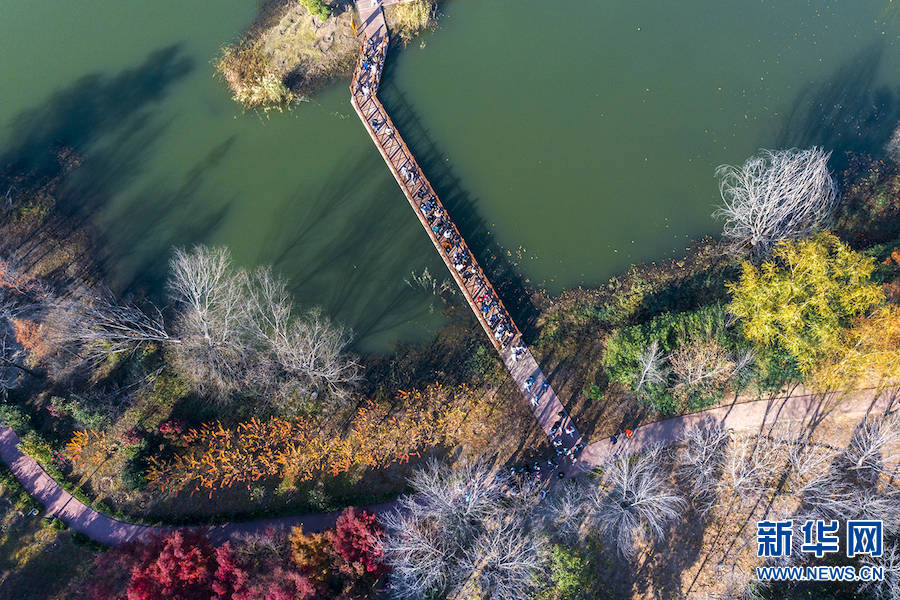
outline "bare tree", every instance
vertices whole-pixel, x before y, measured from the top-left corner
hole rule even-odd
[[[391,589],[395,597],[409,600],[432,596],[467,597],[476,589],[484,597],[524,600],[535,586],[534,572],[541,564],[540,546],[530,527],[531,519],[526,518],[525,505],[501,501],[509,489],[504,478],[495,476],[485,461],[476,461],[455,470],[433,461],[412,476],[410,483],[416,493],[400,499],[398,509],[383,517],[386,533],[383,544],[386,558],[392,568]]]
[[[233,268],[227,250],[198,246],[190,252],[176,250],[171,266],[170,288],[178,310],[176,332],[182,343],[173,348],[176,366],[203,390],[221,398],[237,393],[253,394],[276,402],[284,409],[290,409],[297,397],[344,399],[359,378],[360,368],[345,352],[350,339],[349,332],[333,324],[315,308],[299,318],[292,314],[292,301],[283,280],[273,275],[270,268],[261,268],[251,274]]]
[[[85,290],[78,294],[56,301],[51,322],[56,334],[75,344],[82,355],[94,362],[99,362],[110,356],[122,353],[132,353],[149,343],[179,343],[166,330],[162,314],[153,306],[153,314],[146,313],[133,304],[117,303],[110,292],[98,293]]]
[[[778,466],[779,456],[777,445],[765,435],[759,434],[755,436],[746,436],[738,438],[733,445],[726,464],[726,472],[729,476],[731,486],[735,494],[743,499],[754,500],[770,488],[771,479],[775,474]]]
[[[700,390],[723,386],[735,372],[735,362],[728,351],[711,335],[703,338],[693,339],[679,346],[669,354],[669,361],[676,380],[673,391],[683,397]]]
[[[460,572],[467,580],[458,598],[490,598],[498,600],[529,600],[533,597],[531,593],[538,584],[538,576],[543,567],[541,540],[525,527],[523,519],[517,519],[514,515],[499,519],[498,523],[482,532],[465,551],[459,565]]]
[[[568,480],[557,486],[553,493],[548,499],[545,506],[544,516],[548,522],[546,528],[552,530],[568,543],[573,544],[586,537],[589,524],[586,515],[587,504],[586,497],[593,490],[588,490],[582,481]]]
[[[827,225],[839,199],[838,188],[826,166],[831,154],[817,147],[804,150],[792,149],[772,152],[765,150],[750,158],[740,167],[721,165],[716,170],[716,176],[720,178],[720,191],[723,203],[714,215],[725,218],[724,236],[736,246],[749,248],[757,255],[767,254],[776,242],[803,237]]]
[[[605,535],[615,542],[618,550],[623,556],[630,556],[634,554],[637,541],[645,534],[656,539],[662,539],[666,525],[677,518],[686,502],[671,487],[662,468],[663,451],[661,447],[655,446],[638,455],[628,454],[617,457],[606,464],[603,475],[603,483],[586,496],[588,520]]]
[[[892,481],[893,470],[885,464],[884,454],[887,450],[895,457],[898,440],[898,418],[896,414],[864,419],[857,427],[846,449],[835,455],[829,470],[809,480],[800,490],[802,501],[809,510],[821,518],[840,519],[852,518],[882,520],[889,531],[900,532],[900,492]]]
[[[870,592],[875,600],[895,600],[900,597],[900,545],[894,543],[885,547],[881,558],[864,557],[862,563],[870,567],[879,567],[883,569],[883,579],[879,581],[871,581],[861,584],[860,592]]]
[[[639,358],[637,377],[633,389],[636,395],[642,396],[647,393],[649,385],[665,385],[666,379],[668,375],[668,369],[662,349],[657,340],[653,340],[643,351]]]
[[[254,360],[254,348],[246,346],[243,337],[246,324],[246,299],[242,291],[242,277],[231,272],[230,255],[226,249],[199,246],[189,253],[177,248],[170,264],[169,286],[178,311],[175,329],[181,343],[174,349],[173,358],[177,369],[195,383],[200,391],[220,397],[226,397],[244,388],[248,364]]]
[[[813,443],[806,434],[801,433],[788,441],[786,447],[787,460],[792,474],[801,484],[822,475],[834,455],[833,451],[819,444]]]
[[[715,505],[719,496],[720,482],[725,469],[730,438],[730,432],[719,422],[707,416],[701,423],[686,432],[677,475],[688,490],[696,508],[704,517]]]
[[[725,582],[720,591],[706,596],[707,600],[762,600],[761,588],[763,582],[751,579],[747,574],[737,571],[733,566],[727,570],[719,568],[715,578],[716,581]]]
[[[888,474],[888,468],[885,463],[884,456],[889,450],[900,451],[900,417],[900,413],[894,413],[889,415],[878,416],[862,421],[852,435],[848,446],[842,456],[846,469],[855,473],[866,481],[875,482],[882,476]]]

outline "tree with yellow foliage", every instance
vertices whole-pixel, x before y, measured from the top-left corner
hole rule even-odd
[[[780,242],[774,249],[773,256],[758,267],[750,262],[744,262],[739,280],[727,285],[732,297],[729,310],[740,319],[744,335],[757,346],[781,350],[794,359],[803,375],[810,374],[824,358],[841,355],[845,342],[845,329],[872,308],[884,303],[884,297],[880,287],[869,279],[875,267],[874,260],[853,251],[831,234],[821,234],[808,239]]]
[[[857,319],[852,326],[841,333],[841,351],[816,372],[816,380],[819,385],[830,389],[847,388],[855,384],[887,385],[900,383],[900,308],[890,305],[881,306],[872,316]]]

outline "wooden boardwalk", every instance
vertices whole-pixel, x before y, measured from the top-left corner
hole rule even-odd
[[[361,32],[363,43],[350,87],[352,104],[419,220],[461,291],[463,296],[511,375],[560,457],[560,468],[568,472],[584,445],[580,434],[544,375],[534,357],[522,341],[522,336],[487,275],[468,246],[377,96],[389,43],[389,36],[383,13],[383,0],[359,0],[357,5],[362,23]]]

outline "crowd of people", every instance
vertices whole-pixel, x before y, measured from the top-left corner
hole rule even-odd
[[[384,63],[387,37],[378,38],[372,37],[365,41],[362,55],[356,77],[356,84],[361,94],[367,99],[376,92],[379,85]]]

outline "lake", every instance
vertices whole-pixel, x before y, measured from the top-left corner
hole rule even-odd
[[[382,98],[463,230],[507,277],[551,291],[601,283],[632,263],[677,255],[691,239],[720,230],[712,215],[718,196],[715,166],[741,162],[757,149],[819,143],[834,151],[879,149],[897,122],[900,81],[900,11],[888,0],[813,1],[551,2],[532,0],[446,1],[438,29],[389,54]],[[228,246],[240,266],[271,264],[288,279],[300,305],[315,304],[356,331],[358,350],[383,352],[397,342],[427,339],[443,322],[438,299],[404,281],[425,268],[443,280],[445,269],[349,104],[347,82],[338,82],[287,113],[242,113],[211,73],[218,47],[236,37],[254,18],[256,6],[246,1],[186,2],[0,0],[0,153],[27,164],[49,148],[66,145],[79,149],[85,162],[67,184],[67,197],[84,209],[102,236],[110,279],[117,289],[141,289],[160,296],[171,246],[201,243]]]

